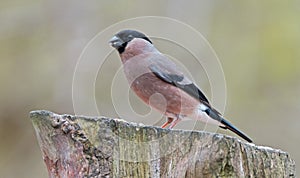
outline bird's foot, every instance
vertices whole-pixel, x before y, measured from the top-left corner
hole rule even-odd
[[[170,117],[168,117],[166,122],[161,126],[161,128],[165,128],[170,124],[172,123],[174,119]]]
[[[181,121],[181,119],[180,118],[176,118],[176,119],[172,121],[171,126],[170,124],[169,129],[172,129],[175,125]]]

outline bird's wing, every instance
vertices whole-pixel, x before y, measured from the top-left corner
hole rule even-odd
[[[203,112],[204,112],[213,119],[214,119],[220,122],[223,126],[219,126],[224,129],[228,129],[232,131],[246,140],[251,143],[252,141],[250,138],[222,117],[220,113],[217,110],[210,106],[209,102],[205,96],[197,86],[186,77],[185,77],[183,73],[179,71],[174,63],[166,58],[165,56],[156,56],[155,60],[156,61],[149,65],[149,67],[150,71],[156,76],[160,79],[183,90],[184,91],[201,102],[205,107],[203,107]]]
[[[206,97],[196,85],[186,77],[183,73],[179,71],[174,63],[170,61],[164,56],[159,56],[159,59],[156,58],[156,62],[149,65],[149,68],[152,73],[160,79],[181,89],[190,95],[198,100],[203,103],[209,103],[208,99]]]

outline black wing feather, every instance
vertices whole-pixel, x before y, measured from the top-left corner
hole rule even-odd
[[[183,75],[171,74],[166,73],[161,70],[155,65],[150,65],[149,67],[150,69],[155,75],[156,76],[162,80],[177,87],[181,89],[198,100],[202,102],[205,101],[203,102],[209,103],[208,99],[205,96],[198,88],[197,86],[192,83],[187,84],[183,84],[179,83],[182,82],[184,78],[184,76]]]

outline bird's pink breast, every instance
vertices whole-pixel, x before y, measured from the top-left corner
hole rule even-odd
[[[168,113],[184,115],[186,116],[191,115],[195,112],[199,103],[198,101],[183,91],[159,79],[151,73],[141,75],[132,82],[131,87],[136,94],[147,104],[163,113]]]

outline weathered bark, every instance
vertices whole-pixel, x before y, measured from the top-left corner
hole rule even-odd
[[[282,177],[295,177],[295,162],[290,158],[289,154],[280,150],[258,146],[239,141],[238,139],[219,134],[196,131],[172,130],[135,124],[118,119],[113,119],[102,117],[88,117],[82,116],[60,115],[47,111],[33,111],[30,114],[50,177],[167,177]]]

